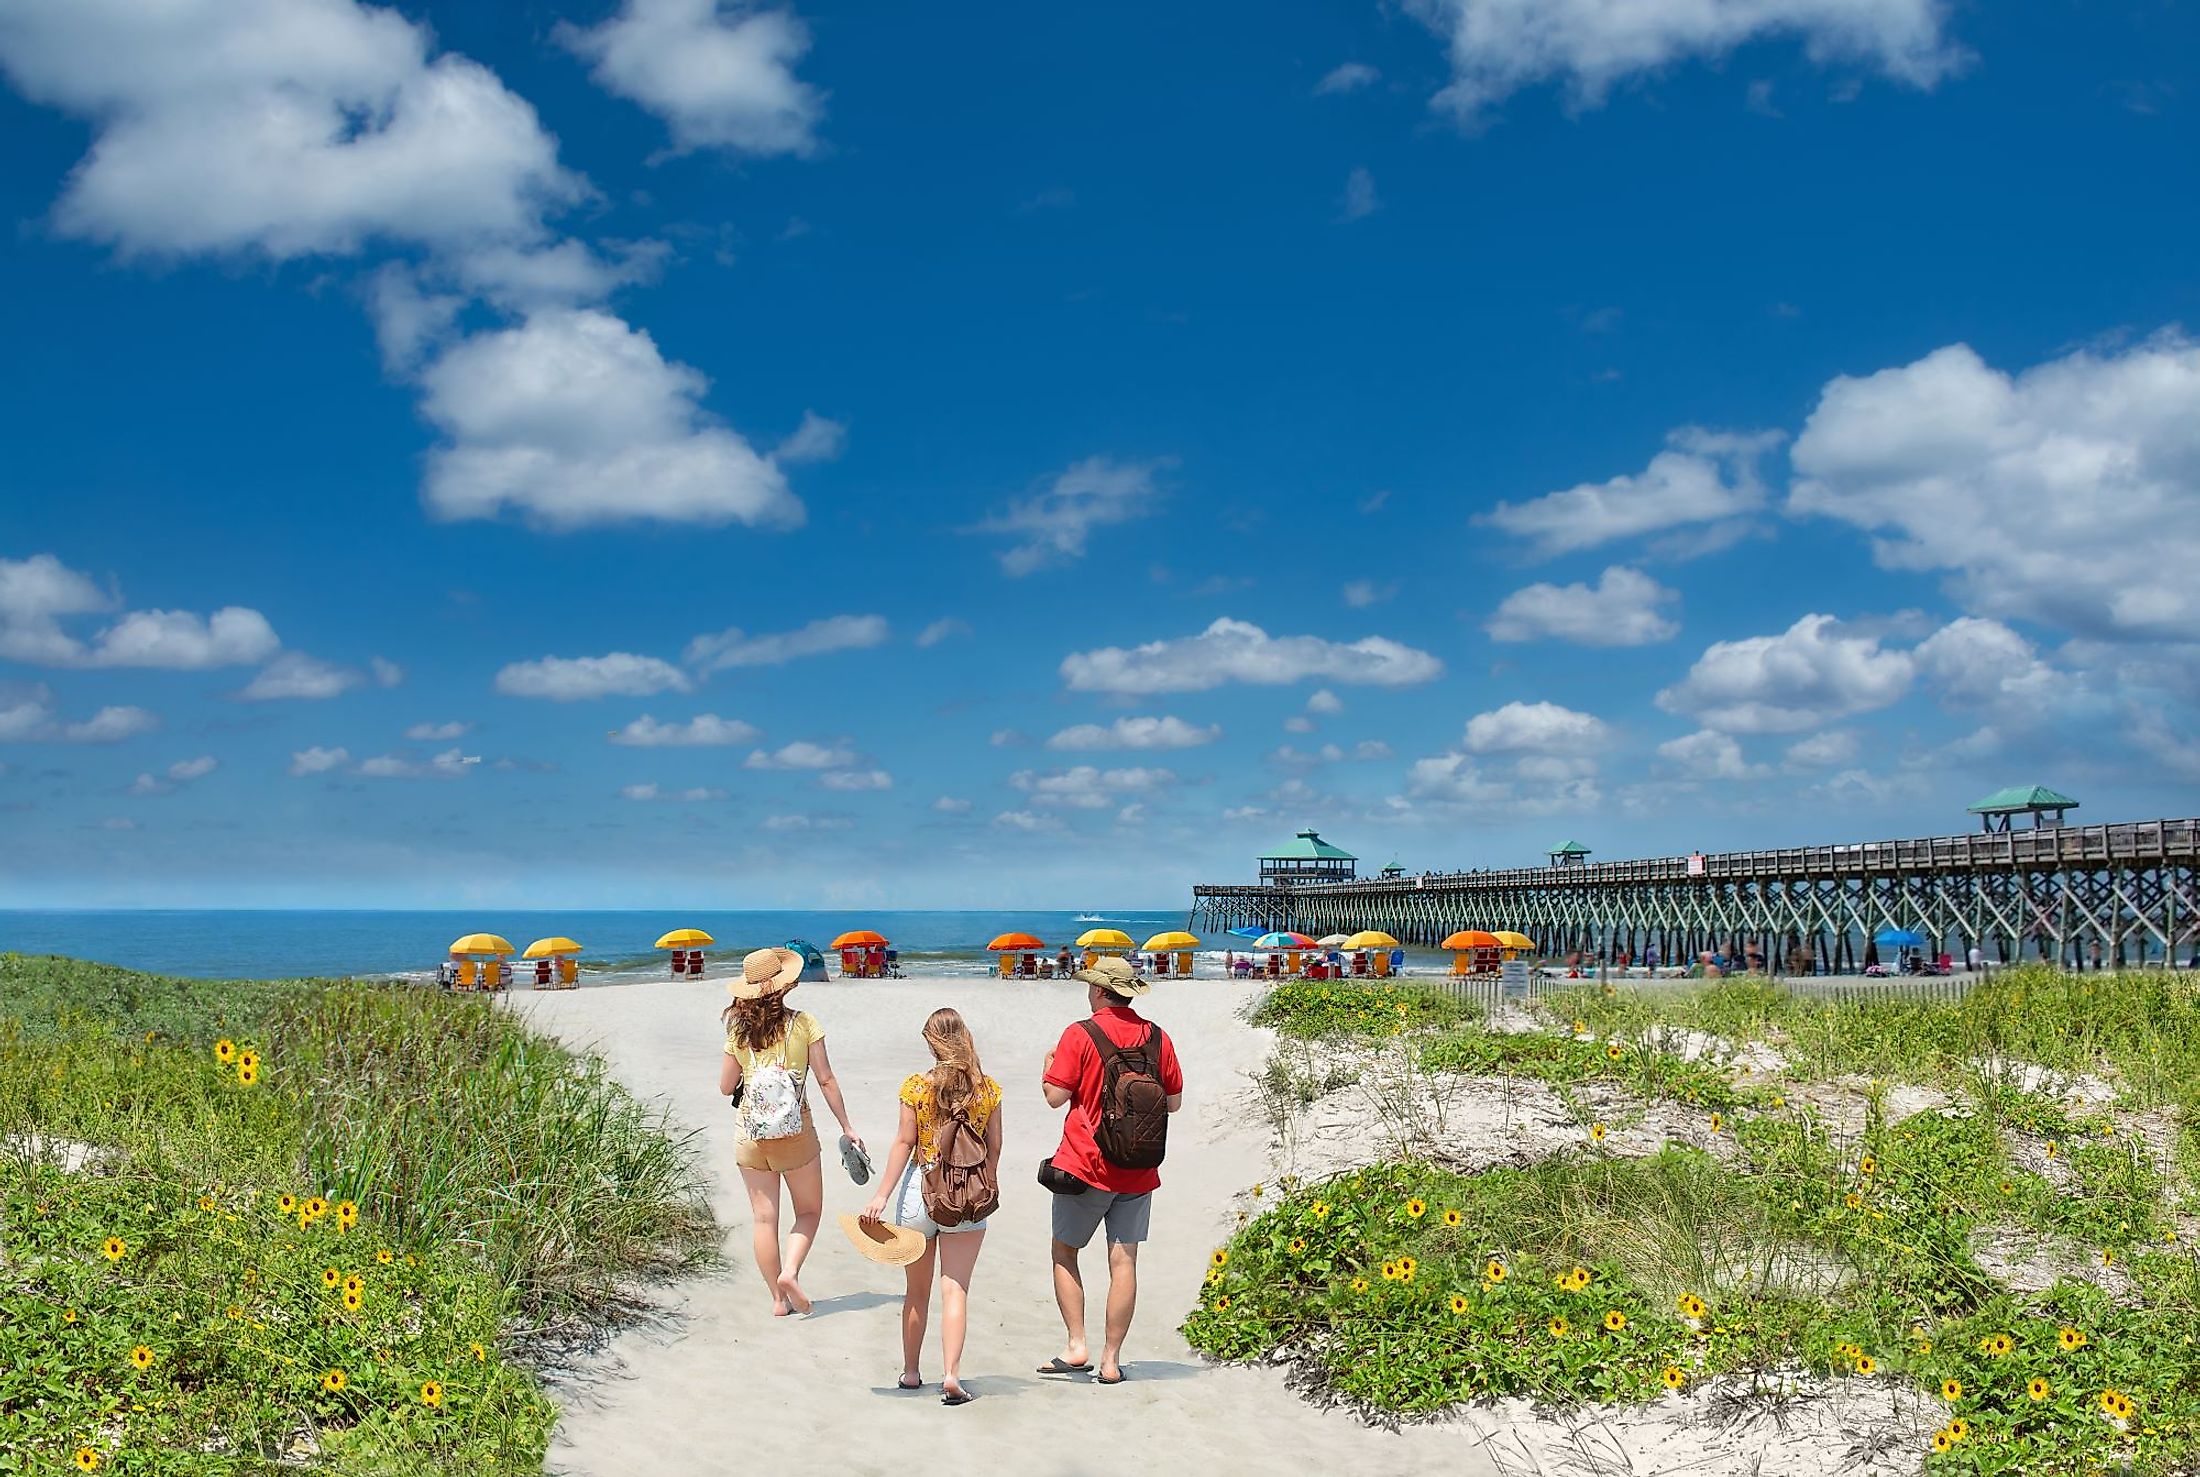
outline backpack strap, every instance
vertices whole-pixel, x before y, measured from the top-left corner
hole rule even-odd
[[[1088,1017],[1079,1023],[1093,1042],[1100,1055],[1103,1074],[1109,1058],[1137,1052],[1150,1070],[1158,1071],[1158,1064],[1151,1061],[1149,1053],[1159,1028],[1148,1021],[1147,1035],[1134,1046],[1119,1046],[1099,1027],[1095,1019]]]

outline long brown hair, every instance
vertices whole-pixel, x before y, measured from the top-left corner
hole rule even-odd
[[[785,1001],[785,991],[776,991],[751,999],[735,999],[722,1014],[722,1019],[730,1028],[738,1045],[752,1052],[761,1052],[774,1046],[784,1039],[792,1013]]]
[[[959,1012],[945,1007],[933,1011],[923,1027],[923,1036],[938,1062],[926,1075],[931,1086],[933,1099],[942,1117],[970,1109],[985,1082],[974,1040]]]

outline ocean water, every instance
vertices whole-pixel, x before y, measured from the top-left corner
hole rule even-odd
[[[217,978],[283,978],[338,975],[431,976],[453,939],[475,931],[496,932],[521,949],[536,938],[563,934],[586,946],[582,968],[590,974],[653,973],[663,970],[666,956],[652,947],[655,939],[674,928],[701,927],[718,941],[708,954],[715,963],[763,946],[804,938],[824,949],[839,932],[871,928],[889,939],[907,967],[978,974],[993,966],[983,944],[1003,932],[1023,930],[1058,947],[1093,927],[1118,927],[1138,942],[1160,931],[1184,927],[1184,912],[1104,910],[1088,914],[1059,912],[504,911],[486,909],[467,911],[0,911],[0,952],[59,954],[167,974]],[[1217,949],[1237,941],[1217,937]]]

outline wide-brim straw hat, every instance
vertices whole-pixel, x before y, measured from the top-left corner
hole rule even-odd
[[[751,952],[743,958],[743,979],[727,984],[728,993],[734,1000],[751,1000],[782,992],[796,985],[805,967],[804,957],[795,951],[781,947],[768,947]]]
[[[914,1228],[883,1222],[865,1222],[854,1214],[844,1213],[838,1217],[840,1226],[861,1253],[871,1260],[885,1265],[907,1266],[923,1256],[926,1248],[926,1237]]]
[[[1124,998],[1134,998],[1150,992],[1151,983],[1136,974],[1128,962],[1117,956],[1109,955],[1098,958],[1089,966],[1076,972],[1073,977],[1077,980],[1092,985]]]

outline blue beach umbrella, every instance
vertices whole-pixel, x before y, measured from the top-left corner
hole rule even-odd
[[[1912,929],[1883,929],[1875,935],[1875,941],[1881,948],[1926,948],[1926,941],[1922,935]]]
[[[1245,926],[1230,929],[1226,931],[1231,935],[1247,939],[1258,939],[1263,934],[1264,930],[1256,926]]]

